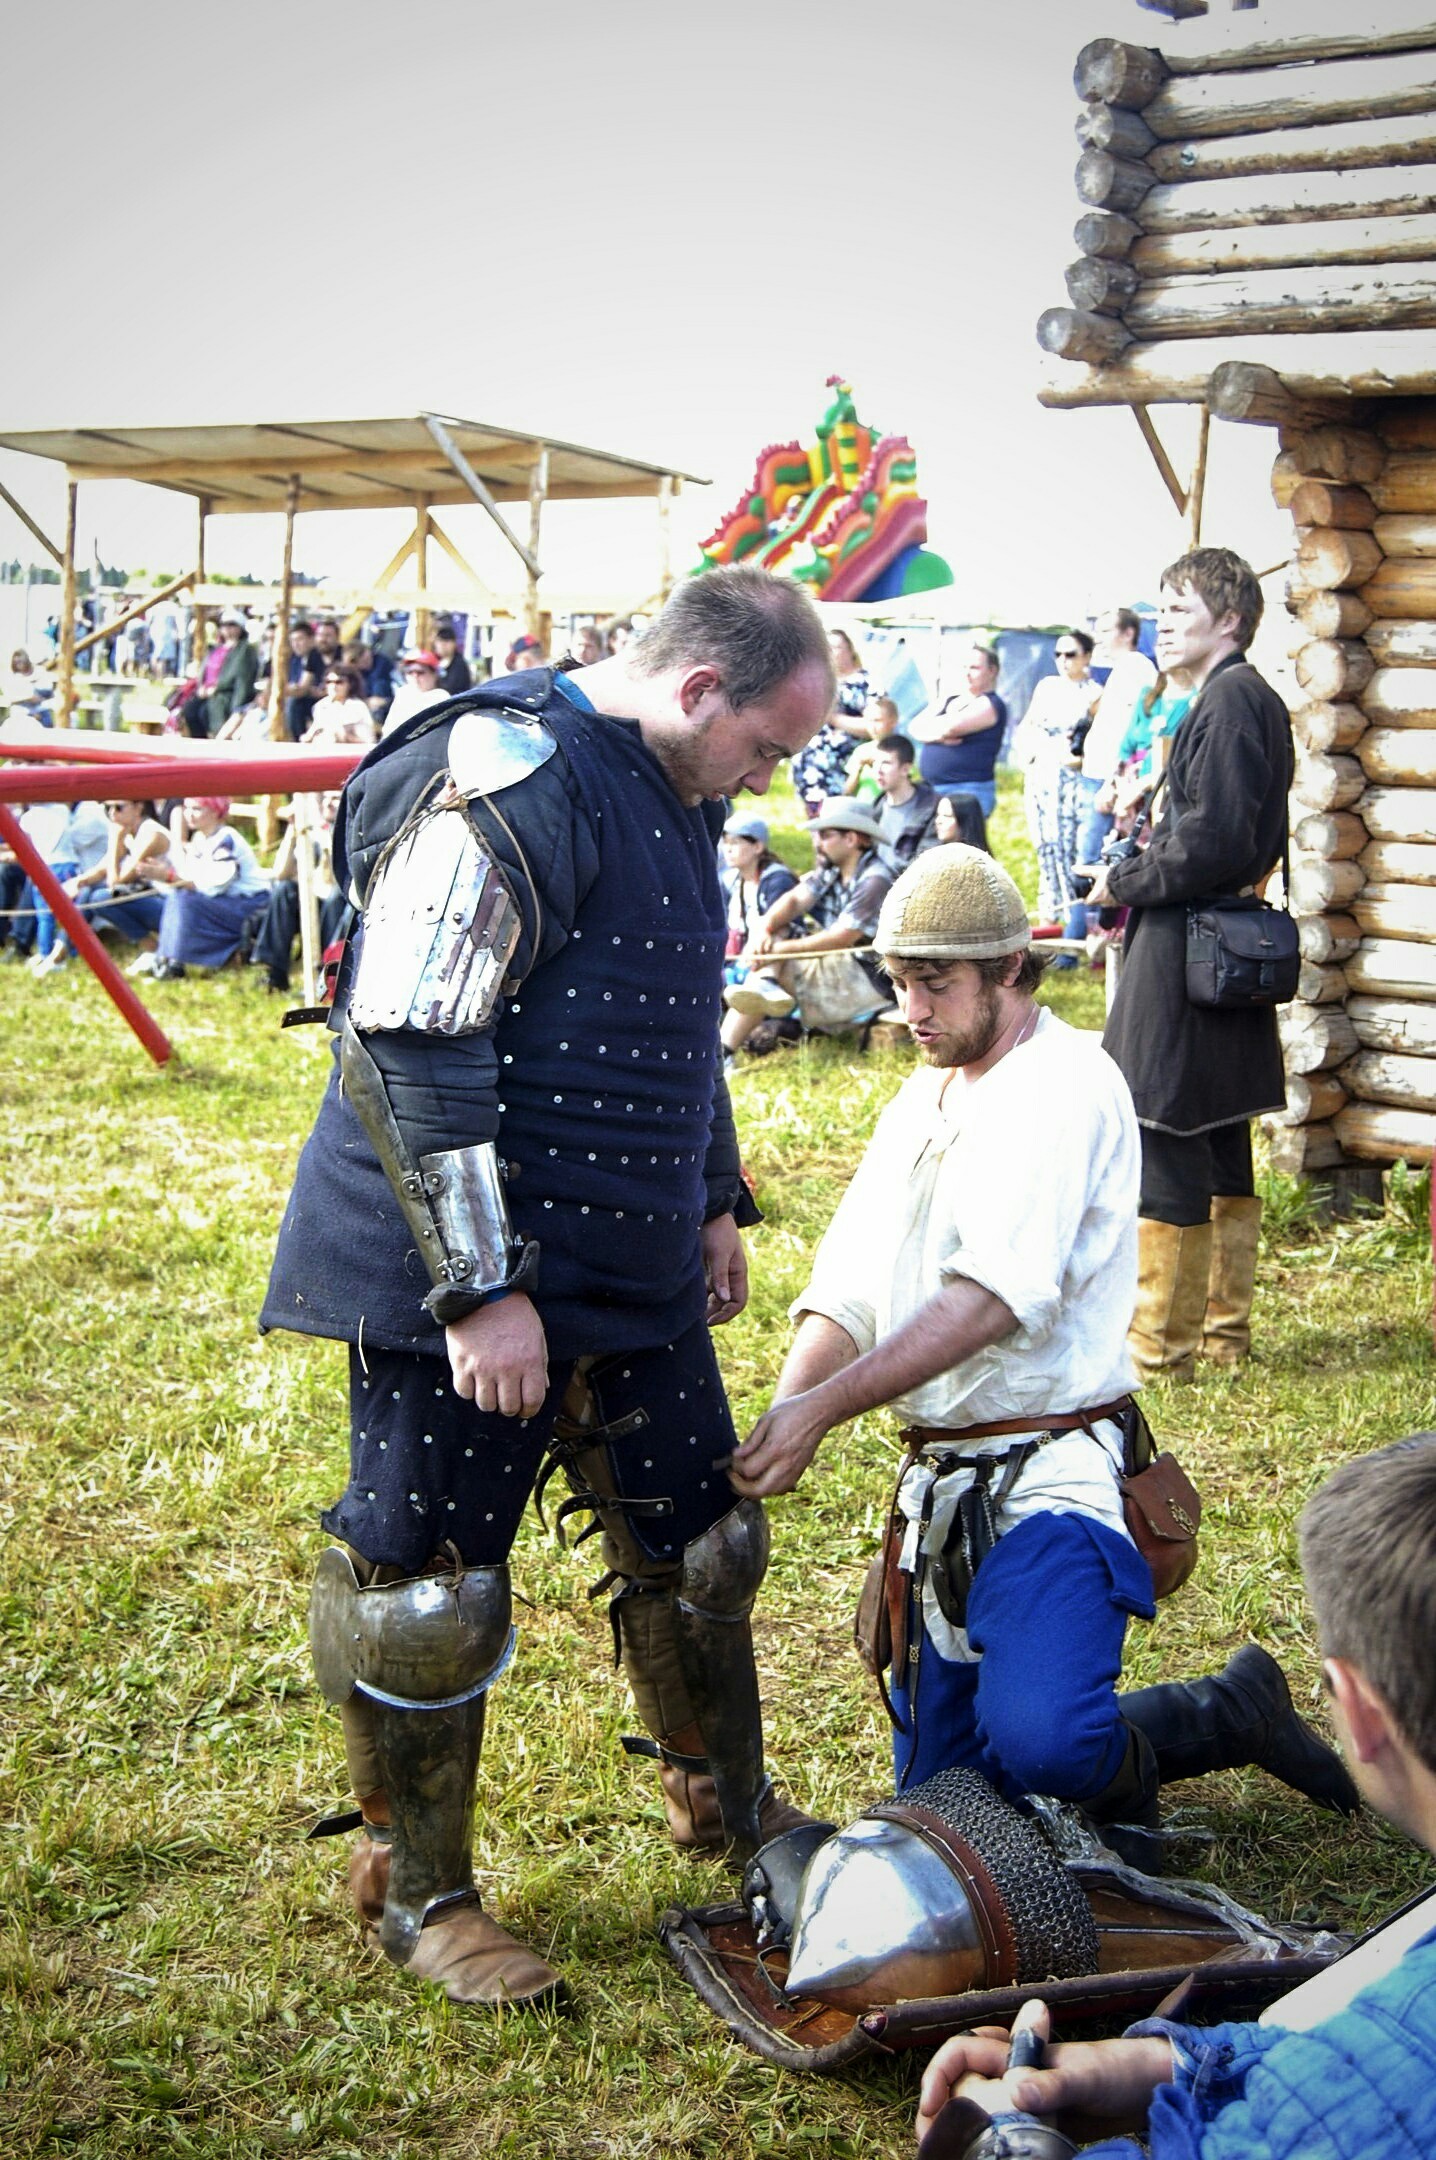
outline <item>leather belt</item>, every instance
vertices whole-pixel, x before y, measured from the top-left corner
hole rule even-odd
[[[910,1451],[915,1454],[932,1447],[948,1446],[977,1439],[1035,1432],[1063,1432],[1089,1429],[1097,1422],[1118,1416],[1132,1406],[1133,1396],[1126,1395],[1116,1400],[1074,1412],[1051,1414],[1044,1413],[978,1423],[957,1428],[907,1427],[899,1435]]]

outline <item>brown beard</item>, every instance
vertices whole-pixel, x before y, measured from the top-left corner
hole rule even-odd
[[[983,1057],[992,1047],[1001,1031],[998,987],[989,983],[981,985],[977,1010],[971,1026],[964,1033],[950,1032],[927,1044],[919,1045],[919,1051],[925,1062],[932,1066],[947,1069],[962,1067]]]

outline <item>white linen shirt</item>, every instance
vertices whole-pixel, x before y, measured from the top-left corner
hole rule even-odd
[[[846,1331],[863,1354],[904,1325],[941,1289],[959,1278],[976,1282],[1008,1305],[1019,1323],[1010,1335],[897,1397],[891,1407],[906,1423],[951,1429],[1032,1414],[1032,1436],[1043,1432],[1042,1418],[1119,1398],[1135,1384],[1125,1341],[1135,1301],[1140,1144],[1128,1084],[1097,1041],[1041,1009],[1035,1033],[972,1084],[939,1068],[914,1072],[887,1108],[816,1255],[811,1281],[791,1310],[824,1314]],[[1120,1434],[1109,1422],[1096,1442],[1080,1431],[1049,1442],[1030,1458],[1000,1513],[1000,1533],[1034,1512],[1082,1512],[1126,1536],[1118,1485]],[[939,1548],[971,1471],[946,1475],[924,1546]],[[964,1657],[965,1640],[924,1597],[925,1613],[942,1655]],[[915,1524],[933,1473],[917,1463],[905,1480],[900,1504]],[[964,1454],[1007,1451],[1019,1435],[963,1443],[954,1431],[954,1443]]]

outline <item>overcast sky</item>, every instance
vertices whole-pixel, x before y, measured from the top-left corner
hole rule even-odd
[[[1047,413],[1036,404],[1036,315],[1061,301],[1075,213],[1072,60],[1088,36],[1112,32],[1151,42],[1159,26],[1131,0],[907,0],[899,7],[830,0],[498,5],[486,0],[155,6],[137,12],[76,0],[10,20],[2,269],[10,305],[0,425],[12,428],[453,412],[678,464],[716,483],[685,497],[675,521],[680,565],[747,483],[762,445],[812,431],[834,370],[851,381],[862,417],[914,441],[934,546],[950,558],[972,615],[1048,621],[1105,600],[1149,595],[1182,531],[1129,412]],[[652,585],[655,512],[645,505],[553,507],[543,550],[552,585]],[[81,485],[81,550],[131,567],[192,560],[192,505],[120,483]],[[1216,428],[1205,538],[1238,544],[1265,568],[1288,544],[1265,488],[1275,441],[1264,429]],[[307,570],[367,581],[403,537],[400,513],[301,517],[295,559]],[[280,520],[215,518],[211,566],[277,575]],[[0,476],[55,535],[63,518],[60,468],[3,453]],[[512,576],[479,511],[441,514],[482,572],[511,589]],[[0,554],[31,557],[35,545],[0,504]],[[1190,415],[1158,416],[1184,462]]]

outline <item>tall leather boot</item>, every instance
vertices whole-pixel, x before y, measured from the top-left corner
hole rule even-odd
[[[1213,1231],[1211,1223],[1180,1227],[1145,1217],[1139,1221],[1139,1274],[1136,1304],[1128,1338],[1128,1348],[1143,1381],[1156,1377],[1191,1380],[1206,1310]]]
[[[1216,1196],[1211,1203],[1212,1244],[1201,1354],[1214,1364],[1233,1368],[1243,1362],[1250,1352],[1250,1321],[1258,1254],[1262,1208],[1261,1200],[1253,1196]]]
[[[1149,1875],[1158,1875],[1163,1871],[1165,1851],[1158,1806],[1160,1779],[1156,1756],[1144,1733],[1129,1721],[1126,1726],[1126,1748],[1116,1772],[1102,1792],[1081,1803],[1082,1811],[1099,1830],[1105,1842],[1123,1861]]]
[[[456,2002],[490,2006],[552,2000],[563,1990],[560,1976],[483,1912],[473,1880],[471,1853],[475,1786],[488,1690],[507,1662],[512,1642],[508,1569],[451,1567],[412,1579],[374,1568],[347,1549],[332,1548],[321,1557],[311,1602],[309,1639],[321,1692],[342,1712],[352,1780],[360,1796],[364,1835],[350,1862],[350,1889],[372,1947],[406,1970],[441,1987]],[[342,1817],[320,1831],[349,1826]]]
[[[1150,1745],[1162,1785],[1218,1770],[1255,1765],[1320,1805],[1351,1816],[1360,1810],[1360,1796],[1338,1755],[1297,1715],[1282,1668],[1255,1643],[1238,1650],[1222,1673],[1191,1682],[1161,1684],[1118,1696],[1122,1716]]]

